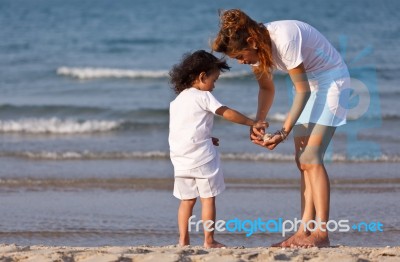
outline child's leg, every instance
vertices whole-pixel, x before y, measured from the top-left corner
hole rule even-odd
[[[215,197],[211,197],[209,198],[201,198],[202,206],[202,219],[204,224],[205,222],[210,220],[214,222],[212,225],[212,228],[216,227],[215,226],[216,216],[216,212]],[[214,231],[216,230],[210,231],[208,231],[204,229],[205,240],[204,241],[204,247],[209,248],[219,248],[224,247],[226,246],[214,240]]]
[[[178,211],[178,224],[180,237],[179,238],[179,245],[181,246],[190,245],[190,239],[188,229],[188,221],[189,219],[192,215],[193,208],[196,202],[196,198],[192,199],[182,200],[181,201]]]

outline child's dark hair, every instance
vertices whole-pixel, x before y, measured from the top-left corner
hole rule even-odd
[[[204,71],[207,75],[217,70],[223,72],[230,69],[230,68],[224,59],[219,59],[210,53],[203,50],[199,50],[191,54],[192,53],[188,53],[184,54],[182,59],[180,63],[173,66],[169,73],[170,79],[170,83],[172,87],[176,94],[178,94],[184,90],[191,87],[194,82],[199,75]]]

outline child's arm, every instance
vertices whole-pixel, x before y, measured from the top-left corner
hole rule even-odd
[[[251,119],[238,112],[237,111],[225,106],[221,106],[223,107],[218,108],[215,113],[221,116],[225,119],[232,122],[239,124],[250,126],[261,125],[264,127],[268,127],[268,123],[259,121],[258,122]]]

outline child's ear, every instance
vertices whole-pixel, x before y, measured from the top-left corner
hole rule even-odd
[[[199,76],[199,78],[198,78],[201,83],[205,83],[204,82],[207,76],[205,72],[201,72]]]

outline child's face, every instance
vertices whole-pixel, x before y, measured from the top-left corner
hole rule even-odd
[[[205,91],[209,91],[212,92],[215,87],[215,83],[218,79],[221,71],[217,70],[209,74],[208,75],[204,73],[200,78],[200,80],[198,84],[198,88],[201,90]]]
[[[245,49],[239,52],[234,55],[230,56],[231,58],[235,59],[241,64],[247,64],[254,65],[258,63],[259,61],[259,59],[258,54],[256,49]]]

